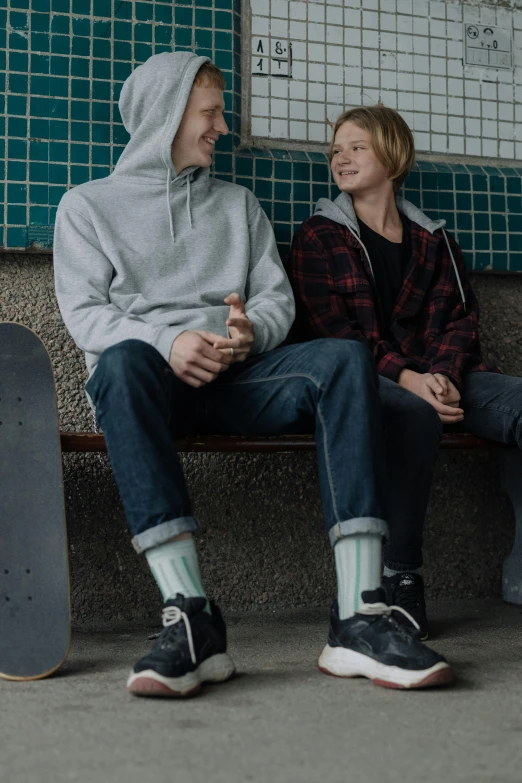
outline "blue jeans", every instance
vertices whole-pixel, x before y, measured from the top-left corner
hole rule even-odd
[[[103,430],[112,466],[136,550],[141,552],[165,542],[179,534],[198,530],[174,442],[175,437],[192,434],[276,435],[315,432],[324,517],[332,546],[339,537],[361,533],[387,534],[384,507],[384,447],[378,383],[373,357],[366,347],[354,341],[324,339],[302,344],[285,346],[233,365],[213,382],[195,390],[179,380],[158,352],[143,341],[127,340],[106,350],[85,388],[95,406],[97,418]]]
[[[387,488],[390,535],[384,550],[384,562],[391,568],[402,570],[413,569],[422,565],[422,532],[442,430],[440,419],[430,404],[385,378],[380,378],[380,392],[383,409],[387,456]],[[454,432],[465,432],[522,448],[522,379],[489,372],[472,372],[464,376],[461,395],[461,406],[464,411],[464,419],[461,423],[447,427]]]

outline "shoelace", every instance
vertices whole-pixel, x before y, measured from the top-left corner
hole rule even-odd
[[[182,619],[185,625],[192,662],[196,664],[196,658],[190,622],[187,614],[178,607],[174,606],[168,606],[163,609],[162,616],[162,622],[164,627],[169,627],[179,623]]]
[[[414,626],[418,630],[420,630],[420,626],[410,614],[400,606],[394,605],[388,605],[382,602],[379,602],[371,604],[363,604],[358,610],[358,614],[371,615],[383,615],[390,616],[394,610],[402,613]]]
[[[407,608],[407,610],[411,611],[418,606],[421,602],[420,596],[421,594],[418,587],[413,580],[407,582],[400,581],[395,589],[395,600],[400,601],[401,605]]]

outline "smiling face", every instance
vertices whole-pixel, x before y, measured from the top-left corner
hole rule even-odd
[[[341,125],[337,131],[332,149],[331,169],[335,182],[341,191],[354,195],[381,189],[387,183],[393,187],[386,168],[376,155],[372,145],[371,134],[351,121],[347,121]]]
[[[226,135],[229,131],[223,115],[224,108],[223,91],[216,87],[195,84],[192,88],[180,125],[172,143],[171,152],[172,160],[178,175],[189,166],[209,167],[212,162],[212,155],[215,144],[220,135]]]

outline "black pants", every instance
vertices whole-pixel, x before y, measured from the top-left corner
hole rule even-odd
[[[442,429],[438,415],[430,404],[382,376],[380,381],[386,439],[388,515],[390,538],[385,549],[384,560],[387,567],[404,570],[422,566],[422,540],[423,526]],[[464,379],[460,404],[464,411],[464,421],[452,427],[453,431],[470,433],[482,437],[522,447],[522,378],[506,376],[495,373],[478,372],[467,374]]]

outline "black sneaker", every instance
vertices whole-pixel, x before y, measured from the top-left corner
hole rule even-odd
[[[212,616],[205,611],[206,598],[187,598],[178,593],[176,598],[168,600],[163,607],[162,621],[164,627],[151,651],[136,664],[127,681],[127,688],[130,693],[139,696],[180,697],[192,695],[199,691],[203,682],[223,682],[235,673],[235,666],[226,651],[226,627],[218,607],[211,603]]]
[[[427,621],[423,579],[421,575],[408,572],[402,572],[389,577],[383,577],[382,584],[386,594],[386,600],[388,604],[398,606],[405,610],[415,621],[419,627],[420,637],[422,641],[428,640],[428,625]],[[396,613],[395,619],[405,625],[413,627],[408,619],[401,613]]]
[[[417,632],[398,623],[391,615],[393,608],[386,605],[384,590],[380,589],[362,592],[363,605],[358,613],[344,620],[339,619],[336,600],[332,607],[328,642],[319,659],[319,669],[325,673],[341,677],[351,677],[362,676],[371,679],[373,683],[384,687],[401,689],[424,688],[449,684],[454,678],[452,670],[443,657],[420,642]]]

